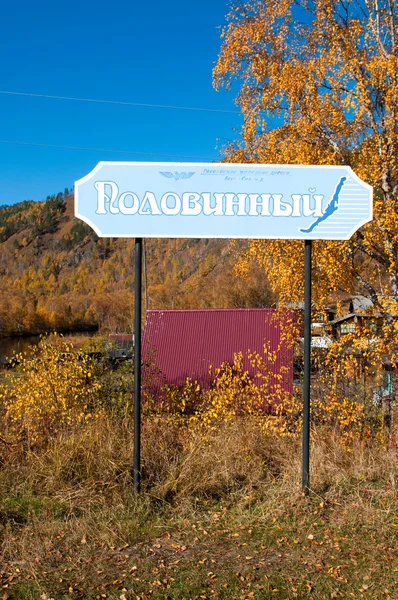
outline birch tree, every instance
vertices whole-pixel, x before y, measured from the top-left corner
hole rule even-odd
[[[377,310],[390,313],[398,306],[398,240],[397,63],[397,36],[398,4],[396,0],[254,0],[232,5],[222,36],[222,47],[214,71],[214,86],[238,90],[236,99],[244,119],[240,138],[225,147],[225,159],[234,162],[305,164],[349,164],[360,177],[374,187],[374,221],[359,230],[349,242],[318,242],[314,244],[315,301],[322,307],[332,290],[358,291],[371,298]],[[271,283],[282,301],[302,298],[302,241],[251,241],[239,267],[247,267],[249,257],[255,257],[267,269]]]

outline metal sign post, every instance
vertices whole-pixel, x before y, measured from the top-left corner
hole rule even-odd
[[[89,225],[101,237],[135,238],[135,330],[134,415],[134,488],[137,493],[140,489],[141,361],[141,314],[142,238],[222,238],[255,239],[305,239],[304,383],[303,396],[303,490],[309,491],[310,412],[311,297],[311,240],[348,240],[363,225],[372,220],[372,188],[364,182],[347,166],[281,165],[212,163],[170,163],[100,162],[90,173],[75,183],[75,216]]]
[[[303,394],[303,423],[302,446],[302,487],[306,495],[309,491],[310,487],[310,467],[309,463],[310,453],[310,419],[311,405],[310,400],[311,336],[312,274],[312,240],[305,240],[304,253],[304,371]]]
[[[136,494],[140,491],[141,483],[141,318],[142,296],[142,238],[136,238],[135,243],[135,285],[134,330],[134,438],[133,461],[133,470],[134,490]]]

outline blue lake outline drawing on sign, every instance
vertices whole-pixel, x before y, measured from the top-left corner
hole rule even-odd
[[[345,181],[346,181],[347,177],[341,177],[341,178],[338,184],[331,200],[327,206],[324,213],[322,217],[318,217],[311,225],[309,228],[305,229],[301,228],[299,232],[306,233],[311,233],[316,226],[323,222],[327,219],[334,213],[338,210],[339,196]]]

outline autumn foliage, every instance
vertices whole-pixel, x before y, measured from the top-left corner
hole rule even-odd
[[[360,404],[336,397],[315,397],[312,444],[312,494],[305,498],[300,491],[300,436],[301,414],[299,397],[285,395],[268,413],[260,409],[258,392],[242,366],[242,356],[236,355],[234,364],[213,368],[214,386],[206,395],[190,380],[181,391],[169,390],[169,402],[162,406],[146,403],[142,434],[142,494],[137,498],[132,492],[132,463],[133,429],[130,385],[126,385],[123,369],[110,372],[69,347],[44,340],[40,352],[29,362],[18,356],[19,367],[2,375],[3,412],[0,416],[0,582],[12,595],[34,599],[95,597],[126,600],[167,597],[242,598],[271,596],[279,599],[349,597],[379,598],[394,588],[396,559],[395,538],[398,464],[396,452],[368,435],[368,417]],[[374,554],[369,572],[369,551]]]
[[[11,444],[22,444],[25,449],[45,448],[53,438],[71,428],[84,430],[88,423],[104,419],[133,419],[133,403],[131,365],[127,363],[114,370],[103,353],[103,358],[95,361],[84,351],[77,351],[61,337],[55,335],[51,341],[44,337],[29,359],[19,353],[12,358],[14,366],[2,380],[0,387],[0,399],[3,409],[2,426]],[[251,377],[244,367],[242,353],[235,354],[233,363],[209,367],[212,383],[210,388],[203,390],[197,382],[188,378],[182,387],[165,385],[161,395],[155,399],[143,389],[143,419],[149,421],[165,418],[175,424],[176,431],[184,431],[188,444],[192,435],[206,439],[210,433],[230,423],[242,421],[249,422],[251,428],[270,435],[297,440],[301,438],[302,418],[301,384],[297,379],[292,394],[286,390],[282,382],[287,367],[282,365],[277,372],[271,366],[277,359],[278,352],[259,354],[248,351],[247,355],[255,371],[255,376]],[[372,393],[375,384],[369,372],[369,391],[367,397],[360,378],[342,387],[341,376],[348,364],[339,363],[340,376],[336,377],[337,369],[331,352],[323,369],[319,370],[313,381],[312,423],[319,435],[331,435],[347,452],[358,442],[371,446],[389,446],[390,438],[386,430],[381,404],[374,404]]]
[[[372,300],[376,310],[388,315],[397,312],[398,288],[397,264],[398,240],[397,210],[398,206],[397,73],[397,9],[396,2],[356,0],[348,3],[334,0],[255,1],[244,3],[234,3],[229,15],[229,24],[224,28],[221,52],[214,71],[216,87],[238,85],[240,89],[236,99],[244,118],[241,139],[225,147],[225,159],[234,162],[244,162],[327,165],[342,164],[351,166],[358,176],[374,187],[374,221],[360,229],[349,242],[316,242],[314,250],[314,304],[322,310],[332,291],[362,292]],[[248,257],[255,257],[266,269],[271,283],[281,302],[299,300],[303,293],[303,260],[302,243],[298,241],[252,241],[239,265],[240,270],[246,269]]]
[[[24,202],[8,207],[0,207],[0,336],[95,329],[110,333],[131,331],[134,311],[134,240],[99,238],[86,224],[73,217],[73,196],[58,195],[43,202]],[[268,306],[274,301],[267,279],[255,263],[246,282],[230,276],[241,245],[238,241],[234,249],[230,248],[228,240],[184,239],[175,240],[152,239],[145,241],[143,303],[146,308],[166,308],[255,307]]]
[[[91,418],[98,410],[98,395],[101,385],[95,377],[93,360],[87,355],[73,352],[73,347],[63,342],[52,344],[43,338],[40,345],[32,348],[32,356],[28,359],[23,354],[15,354],[11,360],[18,368],[10,372],[5,383],[0,386],[0,400],[6,411],[6,418],[10,425],[10,430],[17,439],[21,435],[26,438],[29,448],[32,443],[47,441],[68,425],[83,423]]]

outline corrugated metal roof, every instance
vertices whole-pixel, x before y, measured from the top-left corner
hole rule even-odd
[[[275,351],[282,346],[275,363],[270,366],[272,372],[279,373],[281,365],[288,366],[289,370],[283,377],[283,387],[288,391],[292,391],[293,371],[293,350],[281,342],[281,330],[284,325],[274,309],[219,309],[197,310],[151,310],[147,312],[146,324],[143,336],[143,360],[148,365],[152,365],[152,389],[159,388],[165,383],[181,386],[188,377],[199,382],[204,388],[208,388],[211,382],[209,374],[209,364],[218,367],[224,362],[233,363],[234,353],[242,352],[244,366],[253,377],[255,372],[247,357],[247,351],[257,352],[264,358],[264,343],[269,343],[269,350]],[[284,313],[286,323],[289,314],[289,310]]]

